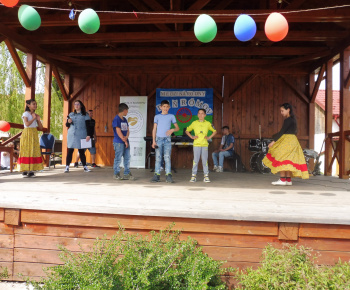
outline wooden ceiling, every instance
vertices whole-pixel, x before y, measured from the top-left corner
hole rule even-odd
[[[311,9],[333,6],[350,5],[350,0],[214,0],[98,0],[94,1],[74,0],[29,0],[21,1],[18,6],[24,4],[39,7],[82,10],[89,7],[97,11],[118,11],[130,13],[116,13],[98,12],[101,24],[99,31],[92,35],[84,34],[78,27],[78,12],[74,21],[68,19],[69,11],[51,9],[37,8],[42,20],[41,27],[33,33],[22,28],[17,17],[18,7],[12,8],[0,6],[0,41],[9,37],[18,48],[38,54],[44,60],[52,62],[66,72],[79,73],[118,71],[141,73],[147,72],[151,73],[175,71],[186,73],[200,72],[204,73],[247,72],[285,72],[308,73],[316,69],[326,60],[334,57],[350,44],[350,6],[341,8],[305,11]],[[297,11],[284,14],[289,24],[289,33],[285,39],[275,43],[268,40],[264,32],[264,24],[269,12],[282,12]],[[202,44],[195,37],[193,29],[197,15],[204,13],[211,15],[217,23],[218,31],[216,38],[210,43]],[[233,33],[234,22],[240,13],[252,15],[257,24],[257,34],[251,41],[241,42],[236,39]],[[141,12],[153,12],[148,15]]]

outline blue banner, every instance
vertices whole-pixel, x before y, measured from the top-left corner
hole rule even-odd
[[[156,91],[156,114],[161,113],[160,105],[162,100],[168,100],[170,104],[170,108],[169,113],[175,115],[178,124],[180,128],[179,132],[175,132],[175,135],[183,135],[183,129],[189,126],[193,121],[198,120],[197,114],[199,109],[201,108],[205,109],[207,114],[205,119],[212,123],[213,121],[213,88],[193,89],[162,89],[158,88]]]

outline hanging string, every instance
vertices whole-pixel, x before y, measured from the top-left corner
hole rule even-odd
[[[350,7],[350,4],[346,4],[344,5],[334,6],[315,8],[296,10],[287,11],[277,10],[274,12],[278,12],[281,14],[303,13],[307,12],[336,9]],[[137,11],[137,15],[164,15],[171,16],[169,15],[180,16],[198,16],[203,13],[185,13],[163,12],[147,12]],[[33,8],[46,10],[69,11],[71,11],[71,8],[57,8],[37,6],[32,6]],[[122,14],[134,14],[134,11],[96,11],[96,13],[101,13]],[[245,13],[242,9],[242,13],[216,14],[211,14],[211,16],[238,16]],[[250,16],[262,16],[271,14],[271,12],[264,13],[249,13]],[[81,10],[76,8],[75,12],[82,12],[84,9]],[[4,6],[2,3],[0,5]],[[206,13],[209,15],[211,13]]]

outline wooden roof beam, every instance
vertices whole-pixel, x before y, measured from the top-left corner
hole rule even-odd
[[[124,56],[128,57],[137,56],[165,56],[167,57],[175,55],[211,56],[219,56],[232,57],[253,55],[264,56],[303,55],[330,51],[326,48],[306,47],[251,47],[248,49],[244,47],[182,47],[164,48],[160,47],[156,48],[152,47],[131,47],[129,48],[105,49],[79,49],[59,50],[51,51],[51,53],[69,56],[87,57],[88,56],[104,56],[108,57],[117,56]]]
[[[28,40],[24,37],[20,35],[12,29],[8,28],[7,26],[2,23],[0,23],[0,34],[1,34],[12,41],[15,47],[16,46],[17,48],[17,45],[25,48],[24,52],[29,52],[38,56],[37,57],[41,61],[45,63],[48,62],[52,62],[50,63],[58,65],[57,64],[54,60],[49,57],[46,51],[42,49],[33,42]],[[61,64],[58,66],[67,71],[69,69]]]
[[[31,87],[31,82],[28,76],[21,60],[11,40],[7,38],[6,40],[5,38],[5,42],[10,53],[22,78],[24,82],[26,87]]]
[[[194,23],[199,14],[208,14],[212,16],[217,23],[232,23],[233,21],[234,15],[240,15],[243,10],[200,10],[198,11],[173,11],[161,14],[143,14],[139,12],[137,19],[133,14],[133,12],[120,14],[106,13],[100,13],[99,16],[101,25],[116,25],[137,24],[139,25],[146,24]],[[300,22],[308,23],[327,22],[346,22],[350,21],[350,8],[339,8],[335,9],[314,11],[308,11],[301,13],[295,13],[285,14],[289,23]],[[41,16],[41,27],[60,26],[77,26],[76,21],[72,21],[67,17],[66,13],[59,13],[54,15],[50,15],[46,14]],[[262,10],[248,10],[243,12],[246,14],[260,14],[258,15],[254,15],[254,20],[257,22],[265,22],[267,17],[265,13],[270,14],[271,10],[266,9]],[[20,22],[12,17],[6,17],[2,18],[2,25],[14,27],[21,27]],[[292,10],[285,10],[281,9],[278,13],[288,12]],[[133,2],[139,0],[128,0]]]
[[[160,31],[158,32],[130,32],[108,33],[99,33],[92,35],[79,33],[69,34],[43,34],[39,33],[30,37],[31,41],[41,44],[68,44],[91,43],[101,43],[105,42],[114,43],[125,43],[132,42],[136,43],[161,42],[175,42],[179,41],[184,42],[198,42],[193,32],[194,31]],[[284,41],[324,41],[337,40],[341,38],[345,38],[349,35],[347,31],[326,31],[290,31]],[[239,42],[234,36],[232,29],[228,31],[219,31],[214,41],[214,42],[223,41]],[[264,31],[257,31],[254,40],[263,41],[268,41]]]
[[[70,101],[72,102],[84,91],[85,87],[86,87],[96,81],[96,79],[97,79],[95,74],[93,74],[86,78],[84,82],[76,91],[71,94]]]
[[[310,101],[307,96],[292,84],[288,79],[283,76],[280,75],[280,76],[284,81],[297,95],[297,96],[307,104],[311,103],[310,102]]]
[[[69,97],[67,93],[65,88],[64,83],[61,78],[60,74],[56,66],[53,65],[52,67],[52,71],[54,76],[56,79],[61,92],[64,100],[66,101],[69,100]]]
[[[319,72],[316,83],[315,84],[312,93],[310,97],[310,102],[313,103],[314,103],[320,86],[322,79],[323,81],[323,76],[327,65],[323,64],[320,71]]]

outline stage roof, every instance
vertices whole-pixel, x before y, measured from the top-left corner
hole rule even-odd
[[[17,48],[34,53],[55,64],[62,70],[69,73],[86,73],[119,70],[134,72],[147,71],[147,65],[151,72],[157,72],[157,68],[165,67],[181,71],[183,67],[192,67],[204,73],[258,71],[256,72],[282,70],[300,73],[308,73],[313,71],[330,58],[336,58],[338,53],[350,45],[350,1],[338,0],[329,1],[321,0],[239,0],[211,0],[131,0],[121,1],[101,0],[95,1],[73,0],[56,1],[48,0],[28,0],[19,2],[17,7],[11,8],[0,6],[0,41],[10,37]],[[288,21],[289,27],[288,35],[282,41],[272,42],[265,35],[264,28],[267,17],[272,12],[282,13]],[[207,14],[212,16],[216,23],[218,32],[214,40],[208,43],[199,43],[194,34],[194,24],[199,14]],[[234,23],[241,13],[250,15],[257,23],[257,33],[252,40],[244,42],[238,41],[233,32]],[[32,32],[23,28],[18,19],[18,9],[23,3],[35,7],[41,17],[41,27]],[[97,11],[101,24],[97,33],[89,35],[82,32],[78,25],[79,11],[90,8]],[[69,11],[74,7],[77,11],[75,20],[69,19]]]

